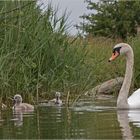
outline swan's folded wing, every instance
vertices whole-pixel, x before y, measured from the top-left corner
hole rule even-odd
[[[140,108],[140,88],[134,92],[128,99],[128,103],[130,108]]]

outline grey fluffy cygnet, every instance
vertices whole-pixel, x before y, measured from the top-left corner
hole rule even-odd
[[[58,105],[62,105],[62,100],[60,99],[61,95],[61,93],[60,92],[56,92],[55,97],[55,98],[49,101],[54,102],[54,104]]]
[[[22,103],[22,99],[21,95],[17,94],[14,96],[14,103],[13,110],[16,111],[34,111],[34,106],[30,104],[26,103]]]

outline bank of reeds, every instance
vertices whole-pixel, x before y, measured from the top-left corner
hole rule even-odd
[[[8,102],[13,95],[18,93],[22,95],[24,99],[32,102],[37,101],[41,99],[47,99],[54,96],[53,91],[58,91],[63,92],[63,99],[69,94],[71,98],[77,98],[80,94],[102,82],[109,79],[119,76],[123,75],[124,71],[124,59],[116,61],[112,64],[108,63],[108,59],[111,53],[111,47],[116,43],[111,40],[105,40],[101,39],[92,42],[87,40],[81,41],[81,39],[70,38],[66,32],[66,23],[67,17],[65,13],[62,17],[58,18],[57,15],[57,11],[53,10],[50,5],[46,12],[42,14],[40,10],[35,5],[34,1],[30,2],[15,1],[11,2],[5,2],[1,3],[0,8],[0,16],[1,20],[0,27],[0,101],[2,100]],[[137,38],[129,41],[133,46],[136,53],[136,68],[135,85],[138,86],[140,81],[139,74],[139,68],[140,68],[138,64],[140,53],[139,49],[140,39]]]
[[[0,36],[0,88],[1,100],[7,100],[15,94],[19,93],[23,95],[24,100],[28,99],[30,101],[37,101],[41,98],[47,98],[51,96],[52,91],[59,91],[64,92],[63,97],[69,92],[74,94],[79,93],[85,89],[90,79],[94,79],[94,75],[91,74],[91,67],[86,66],[85,61],[87,53],[85,49],[85,45],[80,44],[73,39],[69,39],[66,29],[67,28],[66,23],[67,17],[65,13],[59,18],[55,15],[58,13],[49,6],[46,12],[42,13],[38,8],[35,8],[35,2],[26,2],[17,1],[12,2],[2,2],[0,14],[1,19],[0,28],[1,29]]]

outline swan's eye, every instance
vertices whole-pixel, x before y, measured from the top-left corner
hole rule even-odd
[[[115,55],[116,52],[120,54],[120,49],[123,47],[118,47],[113,49],[113,54]]]

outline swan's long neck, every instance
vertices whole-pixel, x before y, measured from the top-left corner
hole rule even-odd
[[[121,88],[119,94],[117,101],[117,108],[122,108],[126,109],[124,108],[129,108],[128,101],[127,103],[127,99],[129,92],[129,91],[131,84],[133,74],[133,70],[134,58],[133,51],[131,47],[130,48],[129,50],[126,54],[126,68],[124,80]]]

